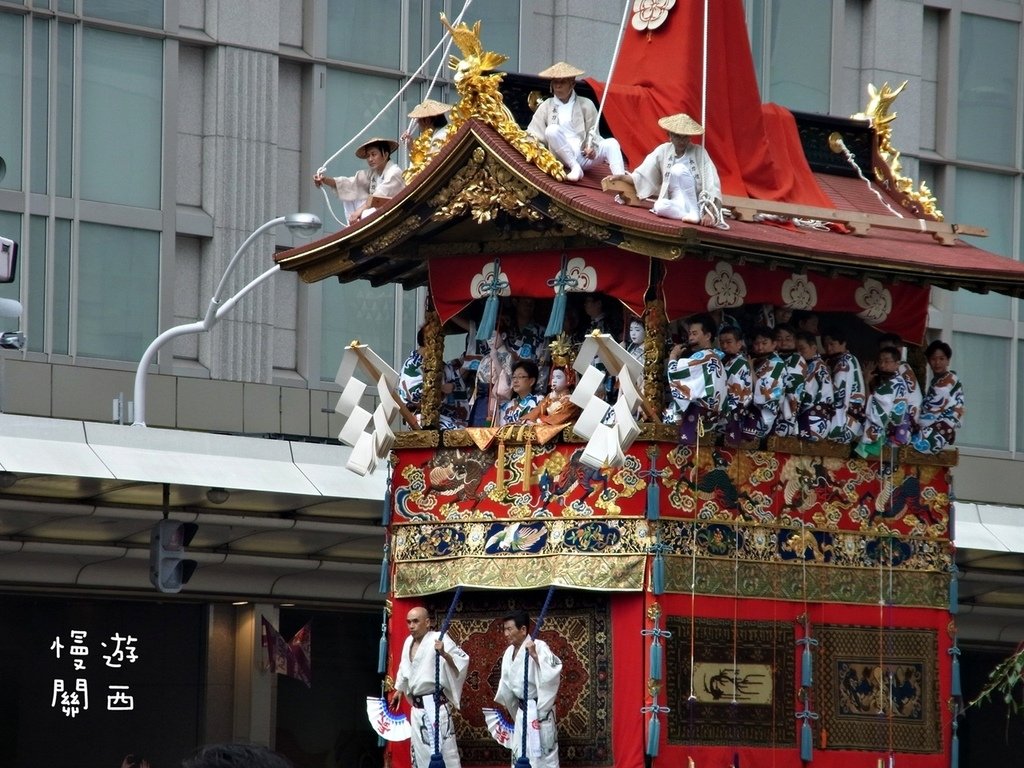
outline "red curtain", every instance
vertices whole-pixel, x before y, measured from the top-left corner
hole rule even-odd
[[[494,264],[497,259],[500,280],[505,284],[499,295],[553,299],[556,293],[552,283],[562,268],[563,254],[566,258],[566,271],[578,282],[570,291],[604,293],[620,300],[636,315],[642,315],[644,310],[644,295],[650,283],[650,258],[632,254],[627,260],[618,249],[608,248],[574,250],[564,254],[559,251],[531,253],[502,254],[498,257],[482,255],[462,256],[431,260],[428,265],[431,294],[442,323],[447,322],[474,300],[488,295],[483,289],[485,282],[494,270]]]
[[[718,167],[724,194],[834,208],[828,196],[819,188],[806,161],[791,113],[779,106],[761,104],[741,0],[714,0],[708,3],[707,97],[703,143]],[[659,118],[682,111],[701,122],[704,24],[702,1],[690,0],[673,5],[664,23],[655,29],[639,31],[627,24],[603,114],[634,168],[654,147],[666,141],[666,132],[656,125]],[[589,79],[600,97],[605,83]]]

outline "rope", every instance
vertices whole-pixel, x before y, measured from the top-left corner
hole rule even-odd
[[[626,0],[624,3],[623,13],[618,34],[602,96],[599,105],[595,122],[592,130],[592,134],[597,134],[606,99],[611,86],[614,71],[620,49],[629,12],[632,5],[632,0]],[[588,136],[586,139],[589,145],[594,136]]]
[[[708,0],[704,0],[703,9],[702,73],[701,92],[701,119],[700,123],[705,129],[705,137],[707,134],[706,112],[707,92],[708,52],[708,16],[709,4]]]
[[[414,79],[433,57],[447,40],[446,54],[452,42],[450,34],[446,29],[439,41],[423,61],[406,80],[396,93],[360,131],[355,134],[322,164],[318,169],[317,174],[326,173],[326,167],[359,138],[398,100],[409,86],[413,83]],[[335,220],[343,227],[348,226],[348,222],[339,220],[335,213],[330,198],[326,189],[321,186],[321,191],[328,209]],[[462,10],[452,23],[453,27],[460,23],[473,0],[465,0]],[[430,86],[432,90],[445,61],[443,56]]]
[[[433,725],[434,737],[434,753],[431,758],[431,763],[439,762],[443,766],[443,759],[440,754],[439,731],[440,695],[441,691],[440,674],[441,651],[435,651],[435,664],[434,721]],[[439,633],[438,641],[442,642],[451,622],[461,594],[462,586],[458,585],[456,589]]]
[[[841,137],[836,137],[835,142],[840,148],[846,160],[857,173],[860,179],[864,181],[869,190],[873,193],[880,203],[894,215],[902,219],[903,215],[886,202],[868,178],[866,177],[857,163],[853,154],[847,147]]]
[[[516,768],[529,768],[530,764],[527,754],[527,736],[528,724],[526,707],[528,707],[529,697],[529,653],[523,648],[523,652],[527,654],[524,660],[524,683],[522,701],[524,707],[522,711],[521,754],[515,763]],[[548,611],[556,586],[552,584],[549,588],[539,616],[536,621],[532,633],[530,634],[531,640],[535,640]]]

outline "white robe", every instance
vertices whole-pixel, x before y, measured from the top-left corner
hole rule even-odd
[[[405,184],[402,169],[396,164],[389,161],[381,174],[375,174],[367,168],[358,171],[352,177],[335,177],[335,193],[342,202],[347,217],[357,210],[372,196],[387,198],[393,197],[404,188]],[[363,218],[376,209],[364,211]]]
[[[667,142],[655,148],[631,174],[638,195],[642,200],[657,195],[659,204],[663,207],[674,200],[671,189],[672,179],[672,169],[677,159],[672,142]],[[712,200],[717,201],[721,199],[721,185],[717,170],[707,151],[700,145],[690,143],[681,158],[686,164],[689,170],[688,176],[692,177],[694,193],[699,201],[703,192]]]
[[[428,768],[431,756],[434,752],[434,729],[435,707],[432,699],[435,689],[435,643],[439,635],[437,631],[428,631],[418,646],[415,657],[410,659],[412,636],[405,638],[394,687],[410,698],[417,696],[431,697],[422,708],[411,707],[411,723],[412,727],[411,750],[413,768]],[[458,672],[453,672],[447,661],[442,658],[438,667],[440,686],[449,703],[441,705],[438,718],[440,749],[446,768],[462,768],[449,707],[459,708],[462,689],[468,673],[469,656],[446,635],[444,639],[444,648],[454,661]]]
[[[513,765],[522,753],[522,732],[525,713],[521,709],[520,705],[523,695],[524,673],[524,658],[529,660],[528,699],[536,701],[539,726],[540,755],[528,754],[532,768],[558,768],[559,764],[555,710],[555,700],[560,682],[562,663],[543,640],[534,640],[539,663],[535,662],[526,650],[522,648],[515,654],[516,648],[510,644],[502,657],[500,682],[494,700],[506,708],[515,721],[511,760]]]

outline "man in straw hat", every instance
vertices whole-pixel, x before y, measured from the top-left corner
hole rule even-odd
[[[334,189],[342,201],[350,224],[357,222],[360,218],[370,215],[376,210],[372,205],[373,198],[389,198],[398,193],[405,185],[402,170],[390,159],[392,154],[398,147],[398,142],[392,139],[374,137],[360,145],[354,153],[357,157],[366,161],[368,168],[359,171],[352,177],[331,177],[319,172],[314,176],[313,181],[318,188],[325,184]]]
[[[447,122],[446,113],[453,108],[449,105],[429,98],[418,104],[407,116],[416,120],[420,136],[426,132],[432,132],[430,141],[434,148],[440,147],[444,142],[447,136]],[[410,132],[406,131],[400,137],[407,145],[411,145],[414,137]]]
[[[574,93],[576,79],[583,71],[565,62],[559,62],[539,73],[540,77],[549,79],[552,97],[543,101],[538,107],[527,130],[550,149],[564,164],[567,170],[567,180],[573,182],[581,180],[585,168],[598,159],[605,159],[612,175],[625,173],[620,145],[614,138],[602,139],[598,134],[598,120],[597,109],[591,100]]]
[[[717,170],[707,151],[700,145],[692,143],[692,137],[705,133],[702,126],[685,113],[679,113],[659,119],[659,126],[667,131],[669,141],[655,148],[629,176],[635,186],[637,196],[643,199],[658,195],[652,211],[657,215],[710,226],[724,225],[721,220],[721,187]]]

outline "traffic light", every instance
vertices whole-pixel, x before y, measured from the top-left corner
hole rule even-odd
[[[161,593],[177,593],[193,574],[197,565],[196,560],[185,559],[185,549],[191,541],[198,529],[197,524],[166,520],[157,523],[152,530],[150,548],[150,581]]]

